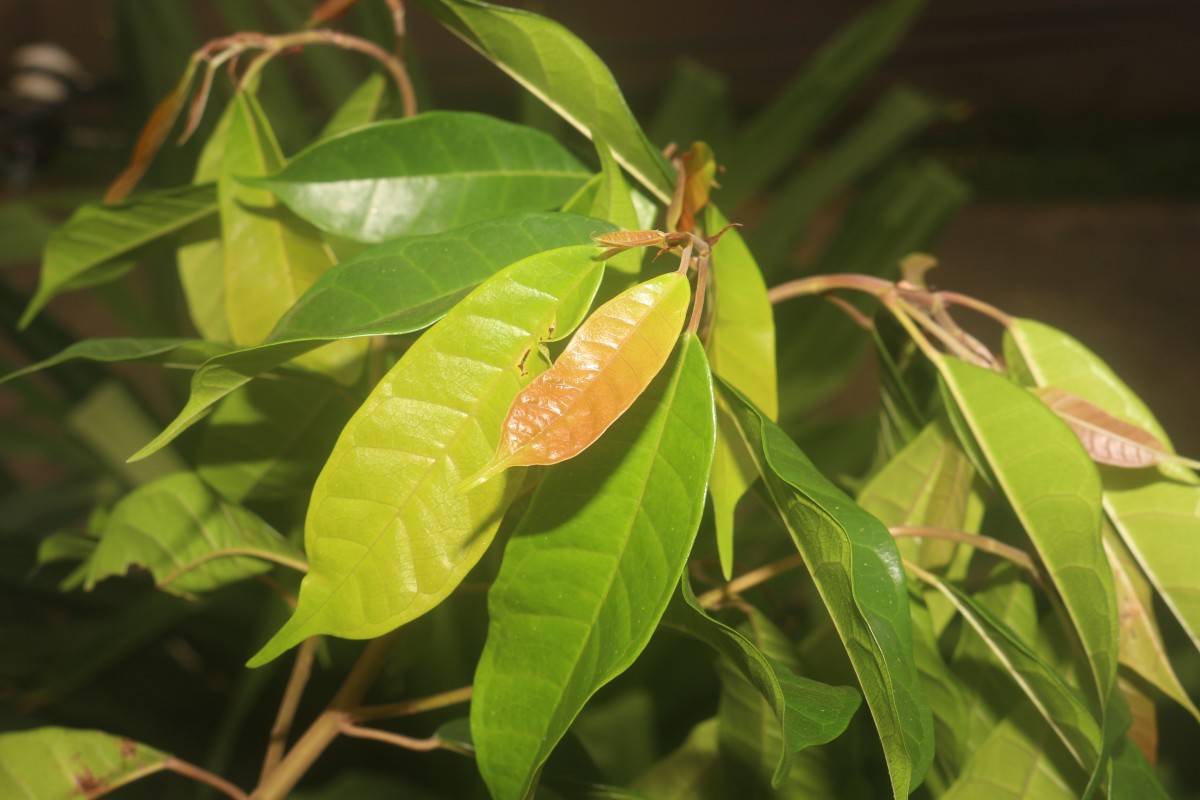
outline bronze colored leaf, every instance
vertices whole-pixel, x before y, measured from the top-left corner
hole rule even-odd
[[[1127,468],[1142,468],[1165,462],[1195,464],[1167,451],[1163,443],[1151,433],[1130,423],[1112,416],[1084,398],[1057,388],[1034,389],[1035,394],[1072,428],[1093,460],[1100,463]]]
[[[661,369],[677,340],[690,299],[690,282],[680,273],[668,273],[638,284],[601,306],[583,323],[556,362],[516,396],[503,423],[498,451],[484,468],[463,483],[460,491],[467,491],[512,466],[548,465],[570,459],[588,447],[631,406]]]

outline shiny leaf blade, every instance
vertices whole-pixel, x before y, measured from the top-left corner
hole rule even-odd
[[[769,491],[809,569],[846,649],[881,738],[895,797],[904,798],[921,782],[934,756],[932,715],[919,681],[913,655],[913,640],[905,581],[894,541],[882,524],[858,507],[819,472],[783,431],[734,389],[721,382],[721,388]]]
[[[452,592],[489,545],[521,476],[506,476],[465,497],[452,491],[466,475],[479,468],[495,450],[495,437],[508,405],[527,379],[519,368],[524,353],[542,342],[569,334],[584,316],[604,270],[593,245],[555,249],[523,259],[485,281],[420,338],[381,381],[345,427],[314,489],[307,518],[305,543],[311,570],[302,584],[296,613],[249,663],[259,667],[310,635],[327,633],[348,638],[371,638],[387,632],[425,613]]]
[[[1118,651],[1117,610],[1112,574],[1101,545],[1101,496],[1099,476],[1081,444],[1068,427],[1045,405],[1000,374],[953,359],[941,358],[938,366],[950,400],[962,415],[991,470],[1037,550],[1082,641],[1100,703],[1106,710],[1115,687]]]
[[[711,262],[712,295],[714,303],[706,349],[713,372],[743,393],[772,420],[778,415],[778,394],[775,361],[775,334],[774,317],[764,281],[756,261],[737,230],[731,228],[723,236],[719,247],[713,250]],[[728,580],[734,565],[734,512],[739,501],[758,476],[754,463],[723,398],[718,396],[717,444],[709,487],[714,509],[718,548],[723,573]],[[710,232],[722,230],[729,222],[714,205],[705,210],[705,230]]]
[[[579,38],[552,20],[528,12],[471,0],[415,0],[414,4],[426,10],[583,133],[606,141],[622,165],[663,202],[669,201],[675,175],[661,154],[647,139],[629,109],[609,69]]]
[[[1200,591],[1195,578],[1195,564],[1200,563],[1200,480],[1194,472],[1180,466],[1163,464],[1142,472],[1101,468],[1104,509],[1111,521],[1195,646],[1200,649]],[[1014,320],[1005,336],[1005,356],[1010,368],[1023,383],[1040,386],[1054,386],[1084,398],[1110,414],[1147,431],[1171,450],[1169,439],[1148,408],[1102,360],[1075,339],[1051,327],[1029,320]]]
[[[586,241],[591,232],[612,228],[602,221],[568,214],[524,213],[484,222],[441,234],[400,239],[373,247],[340,263],[321,276],[287,312],[263,344],[238,350],[209,360],[194,374],[187,404],[167,428],[135,455],[135,459],[151,454],[201,419],[218,401],[256,377],[329,341],[355,337],[412,333],[435,322],[474,287],[503,268],[530,255]]]
[[[594,311],[581,326],[554,364],[525,387],[514,399],[502,426],[500,443],[492,460],[464,484],[464,491],[513,466],[550,465],[570,459],[587,449],[634,403],[665,364],[678,339],[690,299],[690,283],[679,273],[667,273],[633,287]]]
[[[676,588],[700,520],[714,437],[712,384],[701,346],[694,336],[686,335],[673,361],[631,411],[589,450],[549,472],[534,496],[530,508],[507,545],[500,572],[489,593],[489,634],[476,674],[470,719],[480,771],[497,800],[520,800],[530,791],[540,766],[591,694],[626,669],[644,648]]]
[[[707,615],[697,602],[686,578],[663,619],[664,624],[703,641],[724,657],[748,691],[758,693],[753,701],[738,697],[743,705],[757,707],[761,701],[774,722],[769,730],[754,731],[760,739],[772,736],[781,745],[767,776],[777,788],[788,775],[794,754],[807,747],[832,741],[843,732],[862,700],[858,692],[850,687],[830,686],[797,675],[777,651],[773,654],[762,646],[764,637],[783,636],[777,630],[759,631],[757,641]],[[755,623],[769,625],[764,618],[752,618]]]
[[[318,143],[295,156],[281,171],[253,183],[267,188],[303,218],[323,230],[355,241],[376,243],[401,236],[434,233],[519,211],[560,207],[591,175],[564,147],[542,132],[482,115],[458,112],[429,112],[416,117],[370,124]]]
[[[304,570],[303,556],[288,542],[252,512],[219,499],[194,473],[183,472],[170,475],[136,490],[115,504],[105,523],[96,550],[88,564],[86,588],[91,589],[102,579],[127,573],[134,564],[152,573],[159,588],[174,594],[186,595],[214,590],[229,583],[271,570],[273,562]]]
[[[18,326],[25,327],[52,298],[64,290],[93,284],[92,278],[115,277],[117,273],[108,270],[114,263],[134,257],[139,248],[180,231],[194,223],[214,214],[217,209],[216,189],[210,184],[147,193],[118,204],[88,204],[77,211],[70,220],[51,234],[44,257],[39,287],[22,316]]]
[[[25,731],[0,735],[0,795],[11,800],[44,800],[85,796],[96,796],[166,768],[171,757],[165,753],[128,739],[101,731],[52,727],[43,727]]]

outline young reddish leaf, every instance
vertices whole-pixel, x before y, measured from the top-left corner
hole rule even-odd
[[[183,107],[197,67],[197,62],[191,59],[179,83],[155,108],[142,130],[137,141],[129,164],[107,189],[104,200],[107,204],[126,199],[145,172],[165,141]]]
[[[1192,464],[1195,463],[1170,453],[1155,435],[1126,421],[1116,418],[1086,399],[1061,389],[1050,387],[1033,390],[1036,395],[1073,429],[1093,460],[1100,463],[1127,468],[1142,468],[1165,462]]]
[[[677,230],[690,231],[694,229],[696,224],[696,215],[708,204],[711,189],[716,186],[715,177],[718,166],[711,148],[705,142],[694,142],[691,147],[682,157],[685,174],[684,194]]]
[[[591,445],[639,397],[664,364],[678,338],[690,298],[690,283],[681,273],[667,273],[630,288],[596,310],[580,327],[557,361],[516,396],[505,419],[497,452],[485,468],[462,484],[462,492],[475,487],[509,467],[554,464],[573,457]]]

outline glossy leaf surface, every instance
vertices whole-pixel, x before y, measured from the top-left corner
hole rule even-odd
[[[118,204],[87,204],[76,212],[69,221],[52,233],[46,247],[38,290],[21,317],[20,326],[25,327],[51,299],[63,290],[87,286],[117,276],[111,267],[116,263],[133,258],[141,247],[175,233],[216,212],[216,189],[210,184],[147,193]]]
[[[998,373],[945,357],[937,364],[951,399],[961,413],[999,485],[1036,548],[1080,636],[1102,706],[1106,708],[1115,686],[1118,648],[1116,599],[1112,575],[1101,544],[1101,511],[1100,482],[1096,469],[1071,430],[1037,399]]]
[[[677,342],[691,295],[689,280],[677,273],[666,273],[629,289],[594,311],[580,327],[554,365],[539,375],[515,397],[501,428],[500,443],[492,460],[467,482],[468,487],[478,485],[511,466],[552,465],[574,457],[590,446],[632,405],[662,368]]]
[[[913,657],[913,639],[904,577],[895,543],[881,523],[857,506],[816,469],[785,433],[728,384],[719,384],[749,447],[767,488],[808,568],[845,646],[881,738],[895,797],[904,798],[920,783],[934,756],[932,714],[923,692]]]
[[[88,564],[86,588],[90,589],[103,579],[127,573],[134,564],[152,573],[158,588],[174,594],[187,595],[214,590],[229,583],[271,570],[273,562],[304,570],[304,556],[254,513],[220,499],[192,472],[175,473],[136,490],[117,503],[107,518],[95,551]]]
[[[752,254],[737,229],[729,229],[723,236],[711,259],[711,293],[713,308],[706,349],[714,373],[737,388],[772,420],[778,415],[777,380],[775,366],[775,330],[773,313],[762,275]],[[734,512],[738,502],[757,477],[756,468],[724,400],[718,395],[717,444],[709,486],[714,509],[718,548],[723,574],[731,577],[734,561]],[[705,229],[710,232],[722,230],[728,222],[715,206],[705,210]]]
[[[543,210],[561,206],[591,175],[558,141],[541,132],[486,116],[459,112],[429,112],[416,117],[367,125],[316,144],[295,156],[283,170],[254,183],[270,189],[297,214],[325,231],[357,241],[375,243],[402,236],[434,233],[523,210]]]
[[[345,427],[313,491],[304,532],[310,571],[302,583],[297,610],[289,621],[250,662],[259,666],[311,635],[327,633],[349,638],[370,638],[388,632],[430,610],[449,594],[487,549],[521,476],[512,473],[466,496],[452,490],[494,452],[496,435],[508,404],[527,380],[519,366],[526,351],[574,329],[586,312],[604,270],[593,245],[554,249],[519,261],[485,281],[420,338],[381,381]],[[525,370],[537,366],[536,359],[526,359]]]
[[[532,787],[538,769],[592,693],[626,669],[644,648],[676,588],[700,521],[714,438],[712,384],[701,346],[694,336],[686,335],[675,357],[637,404],[588,451],[548,472],[506,548],[500,572],[489,593],[489,636],[476,672],[470,718],[479,768],[495,799],[521,800]]]
[[[329,341],[345,338],[411,333],[434,323],[479,283],[509,265],[536,253],[586,241],[591,232],[607,228],[601,220],[564,214],[524,213],[499,220],[484,222],[440,234],[400,239],[373,247],[338,264],[319,278],[282,318],[264,343],[210,359],[194,374],[187,405],[162,433],[134,456],[140,459],[165,445],[205,415],[214,403],[258,376]]]
[[[575,35],[556,22],[528,12],[472,0],[415,0],[414,4],[426,10],[590,138],[595,136],[607,142],[622,165],[664,203],[670,198],[675,173],[639,128],[607,66]]]
[[[43,727],[20,732],[0,734],[0,795],[11,800],[54,800],[85,796],[96,796],[163,769],[169,755],[128,739],[97,730],[70,729],[59,727]]]
[[[688,582],[684,580],[663,621],[665,625],[680,630],[710,645],[738,675],[746,691],[755,695],[752,699],[740,692],[741,684],[731,689],[731,680],[723,680],[727,692],[736,691],[738,695],[730,701],[744,708],[744,716],[758,713],[761,704],[772,721],[764,720],[745,733],[758,741],[774,738],[778,752],[766,776],[774,786],[779,786],[789,773],[793,755],[804,748],[833,740],[843,732],[861,702],[861,697],[854,688],[824,684],[799,676],[780,655],[781,646],[773,638],[782,636],[766,619],[756,616],[751,619],[754,640],[706,614],[696,601]]]
[[[1123,470],[1102,469],[1105,512],[1195,646],[1200,648],[1200,594],[1194,565],[1200,562],[1200,480],[1193,471],[1176,465],[1162,465],[1132,474]],[[1100,358],[1067,334],[1031,320],[1015,319],[1005,337],[1005,355],[1009,366],[1023,382],[1033,385],[1057,387],[1078,395],[1116,417],[1151,433],[1170,450],[1169,440],[1148,408]]]

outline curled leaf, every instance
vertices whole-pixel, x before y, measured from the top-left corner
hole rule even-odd
[[[162,146],[182,110],[198,65],[197,60],[191,59],[177,86],[157,105],[145,124],[135,145],[129,164],[107,189],[104,199],[105,203],[114,203],[126,198],[137,184]]]
[[[461,492],[473,488],[511,466],[550,465],[574,457],[593,443],[639,397],[665,363],[679,335],[690,298],[690,286],[683,274],[667,273],[630,288],[596,310],[579,329],[557,361],[516,396],[503,423],[500,442],[494,457],[482,470],[462,484]]]
[[[680,218],[676,229],[684,231],[692,231],[696,225],[696,215],[708,204],[711,188],[718,186],[714,178],[719,168],[712,150],[706,143],[697,141],[682,157],[685,175],[684,192]]]
[[[1154,434],[1110,414],[1088,400],[1062,389],[1047,387],[1033,390],[1037,396],[1071,427],[1081,441],[1085,449],[1094,461],[1118,467],[1141,468],[1164,462],[1193,463],[1169,452],[1164,444]]]

